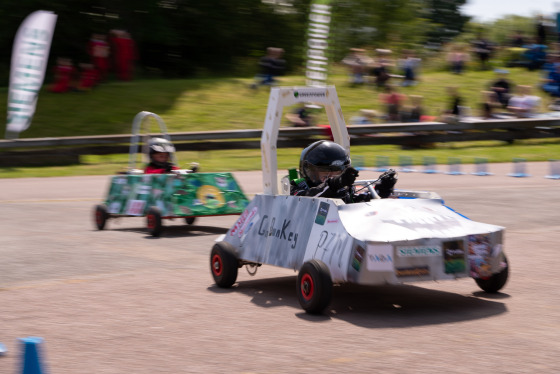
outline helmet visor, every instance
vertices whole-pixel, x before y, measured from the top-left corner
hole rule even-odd
[[[328,178],[333,178],[341,175],[343,171],[347,168],[347,165],[332,166],[318,166],[309,164],[308,167],[307,173],[312,181],[317,184],[324,182]]]

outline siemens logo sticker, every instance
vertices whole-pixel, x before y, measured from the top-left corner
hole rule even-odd
[[[438,256],[442,256],[442,250],[440,246],[412,246],[400,247],[399,245],[396,249],[396,253],[398,257],[417,257]]]

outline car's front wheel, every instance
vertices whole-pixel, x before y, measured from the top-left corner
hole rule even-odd
[[[235,283],[238,275],[239,262],[237,258],[233,247],[228,242],[216,242],[211,251],[210,260],[211,272],[216,285],[222,288],[229,288]]]
[[[314,259],[303,264],[299,272],[296,287],[297,294],[299,303],[306,312],[312,314],[320,314],[330,303],[332,295],[332,281],[329,269],[323,262]]]

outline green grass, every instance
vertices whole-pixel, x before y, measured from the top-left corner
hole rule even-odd
[[[113,134],[130,134],[133,117],[142,110],[154,112],[162,117],[170,132],[179,132],[262,128],[269,96],[267,89],[252,90],[248,87],[253,78],[213,78],[181,80],[139,80],[131,82],[111,82],[101,85],[90,92],[74,92],[63,94],[54,94],[44,90],[40,94],[36,113],[30,128],[21,134],[21,138]],[[519,141],[511,145],[500,142],[485,142],[438,144],[434,149],[403,150],[397,146],[352,146],[352,156],[364,156],[367,166],[373,166],[376,155],[389,156],[393,165],[397,165],[399,156],[411,156],[416,164],[420,164],[424,156],[435,156],[438,163],[446,163],[449,157],[460,157],[464,163],[472,163],[475,157],[486,157],[489,162],[509,162],[515,157],[522,157],[530,161],[545,161],[560,156],[560,142],[557,138],[544,140]],[[485,89],[495,77],[492,71],[469,71],[459,76],[444,72],[421,73],[421,83],[414,87],[401,88],[400,93],[422,95],[427,115],[438,115],[447,105],[446,86],[458,86],[467,106],[477,109],[481,91]],[[101,156],[87,155],[82,157],[80,165],[39,167],[0,168],[0,177],[29,177],[75,175],[112,174],[127,167],[128,155],[115,155]],[[177,157],[184,166],[195,160],[201,163],[202,171],[259,170],[261,163],[259,150],[231,150],[227,151],[180,152]],[[352,88],[348,86],[345,71],[335,66],[328,82],[336,86],[344,114],[347,121],[361,109],[382,109],[378,98],[379,92],[370,86]],[[531,72],[521,69],[511,69],[510,78],[513,83],[538,85],[540,72]],[[279,154],[279,166],[284,169],[298,164],[300,149],[280,149]],[[305,81],[303,76],[288,76],[281,79],[283,86],[304,86]],[[0,93],[0,112],[6,113],[7,88],[1,88]],[[535,93],[543,98],[543,110],[550,100],[535,88]],[[319,114],[318,123],[325,123],[325,114]],[[151,125],[154,131],[158,129],[154,121]]]

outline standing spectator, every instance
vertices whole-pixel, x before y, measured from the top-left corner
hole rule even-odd
[[[464,52],[464,47],[460,45],[454,45],[451,50],[447,55],[447,61],[449,64],[452,73],[459,75],[463,73],[465,66],[469,59],[468,54]]]
[[[504,69],[496,69],[495,71],[497,75],[497,80],[492,83],[490,89],[493,93],[494,92],[498,101],[502,106],[504,108],[506,108],[509,100],[511,96],[511,91],[512,87],[510,81],[506,77],[509,72]]]
[[[544,23],[544,21],[542,15],[537,16],[536,29],[536,44],[546,45],[546,29]]]
[[[403,50],[403,58],[399,60],[399,66],[401,69],[404,77],[401,85],[405,87],[412,86],[417,84],[417,71],[418,71],[421,59],[414,56],[413,51],[409,50]]]
[[[57,62],[56,66],[54,70],[55,74],[54,82],[49,88],[49,92],[60,93],[69,92],[67,91],[74,89],[74,82],[76,70],[71,59],[63,57],[57,58]]]
[[[110,52],[110,47],[106,36],[102,34],[93,34],[88,44],[88,52],[91,58],[91,61],[97,71],[99,81],[103,81],[106,80],[107,76],[110,66],[109,56]]]
[[[369,59],[365,53],[365,49],[355,48],[351,48],[349,54],[342,60],[342,64],[346,65],[348,67],[350,75],[350,86],[359,85],[364,84],[364,76],[367,72],[368,67],[371,63],[371,59]]]
[[[255,77],[256,83],[251,84],[251,88],[256,88],[261,85],[266,85],[270,86],[274,85],[277,81],[277,77],[284,73],[285,65],[285,60],[282,58],[284,54],[284,49],[272,47],[268,47],[266,55],[262,57],[259,61],[260,74]]]
[[[376,49],[377,56],[374,62],[372,70],[372,74],[375,78],[375,85],[379,88],[386,88],[387,85],[390,78],[390,69],[393,64],[389,57],[392,51],[387,49]]]
[[[113,51],[115,68],[117,75],[118,80],[128,81],[131,80],[133,75],[134,62],[136,59],[136,50],[134,42],[128,32],[123,30],[111,30],[112,37]]]
[[[477,56],[479,60],[480,64],[480,70],[487,70],[489,67],[489,60],[493,50],[492,44],[490,42],[483,34],[479,34],[477,39],[472,42],[473,47],[473,51]]]

